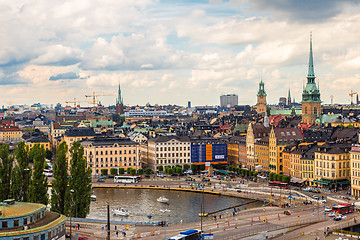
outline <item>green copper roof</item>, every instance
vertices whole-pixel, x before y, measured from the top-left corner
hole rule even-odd
[[[123,104],[123,99],[121,95],[121,91],[120,84],[119,82],[118,92],[118,96],[116,102],[118,104]]]
[[[312,35],[310,35],[310,48],[309,63],[308,70],[307,83],[304,89],[303,90],[302,98],[302,102],[321,102],[320,97],[320,92],[315,82],[315,78],[313,62],[312,42]]]
[[[264,89],[264,83],[261,79],[261,82],[259,84],[259,90],[257,95],[260,96],[260,95],[267,96],[267,95]]]
[[[309,78],[311,78],[315,79],[314,69],[313,60],[312,43],[312,34],[310,34],[310,51],[309,58],[308,75],[308,81],[309,83]]]

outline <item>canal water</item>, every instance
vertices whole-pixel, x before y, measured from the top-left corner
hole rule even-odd
[[[149,222],[148,216],[151,216],[151,222],[164,221],[165,217],[164,213],[159,210],[167,209],[171,210],[166,215],[166,221],[172,224],[179,224],[181,220],[185,223],[199,221],[198,213],[201,211],[202,193],[197,193],[174,191],[155,190],[135,189],[129,189],[97,188],[92,191],[98,197],[96,201],[91,202],[89,218],[106,219],[107,217],[106,209],[108,201],[110,205],[110,211],[114,208],[123,208],[129,212],[129,217],[116,216],[111,213],[111,219],[113,220],[135,222]],[[244,201],[246,202],[246,199],[208,194],[204,194],[205,212],[209,212],[240,204]],[[159,196],[164,196],[169,199],[169,204],[164,204],[156,201]],[[263,202],[255,202],[248,206],[238,207],[241,209],[257,207],[261,206]]]

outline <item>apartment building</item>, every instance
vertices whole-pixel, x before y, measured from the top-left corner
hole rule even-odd
[[[360,145],[358,144],[351,146],[350,156],[351,176],[351,194],[356,197],[360,197]]]
[[[158,166],[173,166],[178,165],[191,164],[191,155],[190,157],[191,147],[190,138],[187,136],[157,136],[159,137],[149,139],[147,144],[141,145],[141,161],[148,167],[156,171]]]
[[[256,139],[259,139],[264,138],[269,136],[270,128],[262,125],[255,125],[251,123],[250,123],[248,127],[246,138],[246,143],[247,163],[247,167],[251,170],[255,170],[255,166],[258,165],[257,160],[257,158],[255,158],[255,143]]]
[[[84,157],[86,158],[88,165],[92,170],[92,175],[100,175],[102,169],[107,169],[109,174],[111,168],[133,168],[137,169],[142,167],[139,161],[139,155],[140,153],[139,144],[127,138],[109,137],[94,137],[96,138],[87,139],[81,142],[81,144],[84,148]]]
[[[329,188],[331,189],[336,188],[342,188],[346,187],[350,185],[350,180],[351,176],[350,171],[350,155],[351,145],[348,143],[327,143],[317,147],[317,150],[315,152],[315,180],[312,180],[319,186]]]
[[[272,128],[270,132],[269,141],[269,154],[270,172],[273,172],[277,174],[284,172],[283,151],[286,146],[292,145],[303,140],[303,136],[300,128]]]

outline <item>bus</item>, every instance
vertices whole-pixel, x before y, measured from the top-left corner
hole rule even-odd
[[[332,212],[336,212],[341,214],[345,214],[354,212],[354,205],[349,203],[341,203],[340,205],[334,206],[332,208]]]
[[[117,183],[137,183],[139,182],[141,178],[137,176],[114,176],[114,182]]]
[[[194,229],[191,229],[184,231],[177,235],[167,239],[168,240],[201,240],[202,238],[201,234],[202,235],[200,230]]]
[[[289,189],[289,187],[287,183],[285,183],[278,181],[270,181],[269,183],[269,187],[274,187],[284,189]]]
[[[48,177],[52,177],[53,175],[53,171],[49,169],[44,169],[43,172],[44,175]]]

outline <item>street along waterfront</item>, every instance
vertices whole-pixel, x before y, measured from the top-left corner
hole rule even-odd
[[[91,203],[89,218],[102,219],[106,219],[106,211],[107,201],[110,205],[110,209],[119,208],[123,208],[129,212],[129,216],[125,217],[120,216],[116,216],[111,213],[111,219],[120,221],[133,222],[153,222],[164,221],[165,215],[159,210],[167,209],[171,210],[167,214],[166,218],[169,223],[174,224],[180,224],[182,219],[182,223],[194,222],[200,220],[198,215],[201,211],[202,193],[196,193],[180,191],[144,189],[129,189],[107,188],[94,188],[92,192],[96,195],[97,200]],[[205,212],[210,212],[241,204],[250,200],[241,198],[224,196],[220,195],[204,194]],[[263,202],[258,201],[245,206],[236,208],[240,210],[262,206]],[[156,200],[163,195],[169,199],[169,204],[161,203]],[[229,208],[228,212],[234,210]],[[221,212],[216,215],[224,214]],[[151,216],[150,221],[148,216]]]

